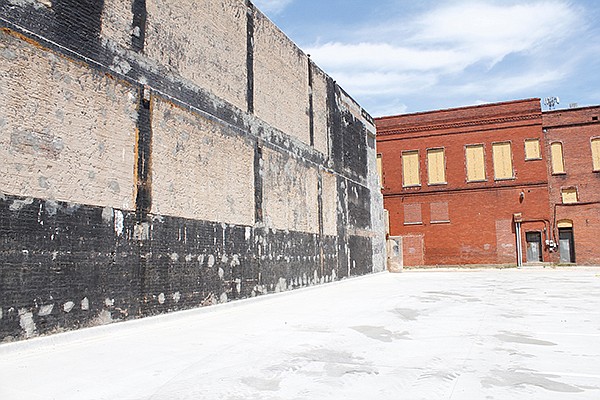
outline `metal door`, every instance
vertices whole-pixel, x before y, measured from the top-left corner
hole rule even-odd
[[[560,263],[575,263],[574,237],[572,228],[559,228],[559,239]]]
[[[526,254],[527,258],[527,262],[538,262],[542,261],[542,247],[541,232],[526,232],[527,252]]]
[[[387,245],[388,271],[392,272],[401,272],[403,269],[402,239],[402,237],[396,236],[391,236],[388,238]]]

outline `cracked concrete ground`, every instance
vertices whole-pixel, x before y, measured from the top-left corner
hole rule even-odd
[[[600,399],[600,268],[526,268],[516,269],[408,271],[398,275],[384,273],[256,299],[35,339],[25,342],[0,345],[0,399],[14,399],[318,399],[558,399]]]

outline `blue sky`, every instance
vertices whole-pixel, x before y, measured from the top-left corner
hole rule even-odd
[[[390,115],[525,98],[557,96],[561,99],[558,108],[566,108],[574,102],[580,106],[600,104],[600,8],[597,0],[441,0],[255,0],[255,4],[325,71],[330,75],[373,116]]]

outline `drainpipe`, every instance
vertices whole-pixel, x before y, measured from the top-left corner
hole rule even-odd
[[[517,267],[519,268],[523,266],[522,251],[521,229],[521,222],[515,222],[516,241],[517,259]]]

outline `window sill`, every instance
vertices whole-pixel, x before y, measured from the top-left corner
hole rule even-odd
[[[552,175],[554,176],[567,175],[567,173],[565,172],[553,172]]]
[[[441,182],[439,183],[428,183],[428,186],[441,186],[448,185],[448,183],[446,182]]]
[[[422,222],[418,222],[406,223],[405,221],[404,226],[410,226],[423,225],[423,223]]]
[[[487,182],[487,179],[482,179],[484,180],[467,180],[466,182],[467,184],[472,183],[482,183]]]
[[[411,185],[407,186],[403,185],[403,189],[417,188],[421,188],[421,185],[419,184],[417,185]]]
[[[446,221],[430,221],[430,224],[450,224],[450,221],[448,220],[444,220]]]
[[[512,176],[514,177],[504,178],[494,178],[494,181],[499,182],[503,181],[507,181],[516,180],[516,177]]]
[[[538,158],[525,158],[525,161],[539,161],[543,159],[540,157]]]

